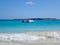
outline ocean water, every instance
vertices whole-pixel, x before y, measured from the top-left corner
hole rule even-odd
[[[14,33],[27,32],[38,32],[51,31],[60,31],[60,20],[36,20],[32,23],[24,23],[20,22],[23,20],[0,20],[0,33]]]

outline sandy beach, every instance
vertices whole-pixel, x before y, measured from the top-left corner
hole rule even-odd
[[[47,42],[41,43],[43,42],[35,43],[29,43],[25,42],[27,43],[21,42],[6,42],[2,41],[4,42],[0,42],[0,45],[60,45],[60,43],[58,42]]]
[[[14,40],[10,41],[0,41],[0,45],[60,45],[60,39],[56,39],[48,37],[48,38],[44,40],[45,39],[42,39],[30,41],[24,40],[26,41],[12,41]],[[26,32],[28,33],[23,33],[25,34],[37,36],[47,36],[48,33],[52,33],[50,32]],[[60,32],[56,32],[59,34],[60,36]],[[1,35],[1,34],[0,33],[0,35]]]

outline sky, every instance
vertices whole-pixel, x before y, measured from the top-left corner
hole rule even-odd
[[[14,19],[27,18],[59,18],[60,20],[60,0],[0,0],[0,19]]]

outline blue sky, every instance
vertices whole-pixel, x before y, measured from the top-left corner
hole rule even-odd
[[[33,17],[38,18],[60,18],[60,0],[0,0],[0,19],[11,19],[18,18],[16,19],[23,18],[35,18]]]

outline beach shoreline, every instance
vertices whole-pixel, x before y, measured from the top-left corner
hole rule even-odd
[[[60,40],[56,39],[55,41],[53,38],[48,38],[46,39],[42,39],[31,41],[26,40],[24,41],[16,41],[12,40],[10,41],[0,41],[0,45],[41,45],[39,44],[44,45],[59,45],[60,44]],[[32,36],[30,35],[37,36],[47,36],[47,34],[53,32],[51,33],[55,32],[53,31],[49,32],[32,32],[20,33],[12,33],[13,34],[26,34]],[[9,33],[0,33],[0,35],[2,34],[5,35]],[[57,33],[60,35],[60,32],[58,31],[54,31]],[[11,33],[10,33],[10,34],[11,34]]]
[[[22,42],[16,42],[18,41],[14,42],[10,41],[12,42],[6,42],[2,41],[1,43],[0,41],[0,45],[60,45],[60,42],[42,42],[36,43],[32,43],[24,42],[26,43]]]

